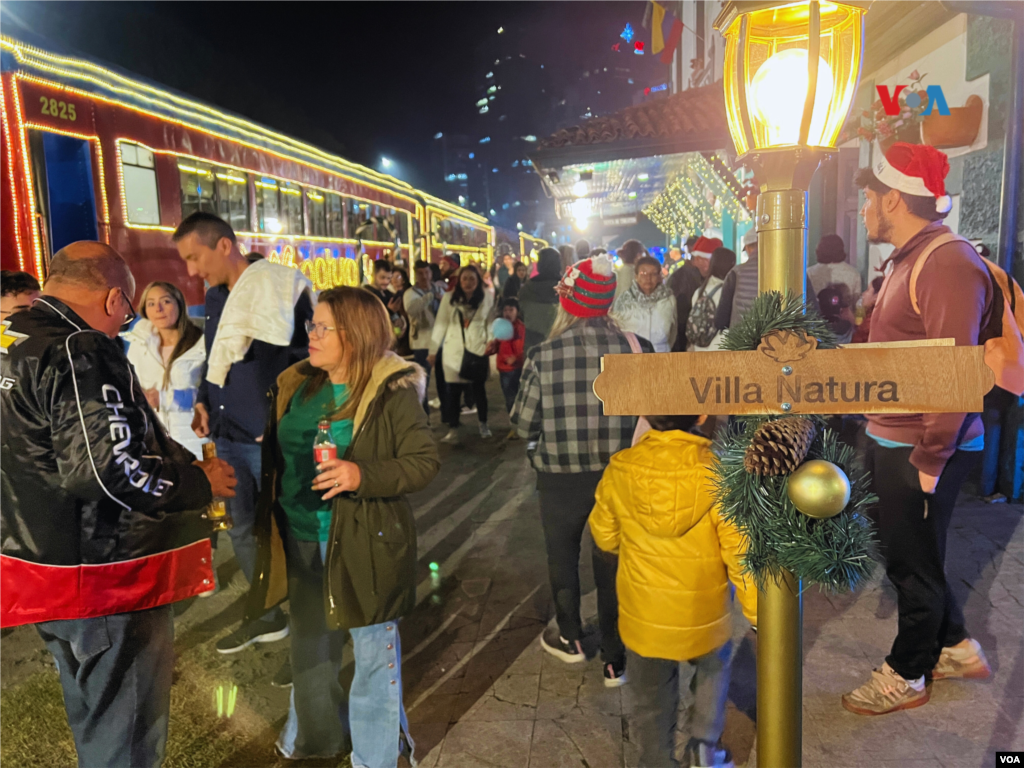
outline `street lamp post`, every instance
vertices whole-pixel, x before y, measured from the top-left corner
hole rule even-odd
[[[822,160],[829,157],[852,105],[860,73],[863,38],[863,18],[868,2],[769,2],[756,0],[727,2],[713,26],[726,37],[724,88],[731,137],[742,160],[753,168],[760,187],[755,218],[759,250],[759,292],[776,291],[803,296],[806,272],[808,191],[811,178]],[[802,729],[802,615],[801,583],[786,571],[778,581],[769,581],[759,595],[757,669],[758,768],[794,768],[801,765]]]

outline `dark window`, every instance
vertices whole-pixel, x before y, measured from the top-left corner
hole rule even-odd
[[[295,183],[284,181],[278,181],[281,195],[281,218],[287,233],[295,235],[304,235],[302,197],[302,189]]]
[[[216,214],[215,197],[215,178],[212,166],[186,159],[180,159],[178,165],[181,187],[182,219],[186,218],[193,213],[200,210]]]
[[[370,216],[370,205],[353,199],[346,199],[346,207],[348,211],[348,227],[349,237],[355,239],[372,240],[372,228],[363,226],[368,220]]]
[[[325,199],[325,195],[317,190],[307,189],[306,194],[309,216],[310,234],[314,236],[327,237],[327,225]]]
[[[275,234],[287,233],[286,223],[281,214],[279,187],[276,180],[268,178],[262,178],[255,181],[256,200],[258,225],[259,231]]]
[[[326,195],[326,211],[327,235],[336,238],[344,238],[344,203],[342,197],[334,193],[327,192]]]
[[[215,195],[218,215],[230,224],[235,231],[246,231],[250,230],[249,211],[249,193],[247,176],[239,172],[226,169],[215,169]]]
[[[246,231],[250,228],[248,181],[246,174],[230,169],[183,158],[178,161],[181,189],[183,218],[198,210],[214,213],[221,217],[236,231]]]

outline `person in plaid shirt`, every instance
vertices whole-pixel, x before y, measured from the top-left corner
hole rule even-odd
[[[584,662],[586,657],[580,642],[584,635],[580,613],[579,558],[582,538],[602,473],[613,454],[630,446],[638,419],[627,416],[606,416],[593,388],[603,354],[631,353],[630,340],[607,315],[615,294],[616,279],[611,259],[605,254],[578,262],[568,269],[559,286],[560,308],[549,338],[528,351],[512,419],[521,437],[529,441],[527,449],[538,475],[537,480],[551,586],[556,606],[557,629],[549,629],[540,637],[543,649],[568,663]],[[618,607],[615,586],[617,557],[593,547],[593,567],[597,588],[602,657],[606,687],[625,684],[625,651],[617,629]],[[643,352],[654,351],[649,341],[634,338]]]

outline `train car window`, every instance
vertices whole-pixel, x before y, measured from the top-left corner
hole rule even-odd
[[[246,231],[250,228],[249,209],[248,179],[244,174],[229,169],[217,168],[214,171],[217,214],[228,223],[236,231]]]
[[[299,185],[285,181],[279,181],[281,197],[281,219],[287,233],[298,235],[304,234],[302,211],[302,191]]]
[[[306,194],[309,217],[309,235],[323,237],[327,236],[327,225],[325,199],[325,195],[317,190],[307,189],[305,193]]]
[[[346,202],[348,221],[348,230],[350,238],[356,238],[364,240],[368,240],[372,239],[372,232],[368,234],[362,225],[370,218],[369,205],[358,201],[349,199]]]
[[[256,200],[258,225],[259,231],[277,234],[286,232],[285,225],[281,215],[278,184],[276,180],[267,178],[262,178],[255,181]]]
[[[327,236],[337,238],[344,238],[344,203],[341,196],[333,193],[326,193],[326,214]]]
[[[215,202],[215,181],[214,172],[211,166],[189,159],[182,158],[178,163],[181,191],[182,219],[197,211],[205,211],[211,213],[217,213]]]
[[[407,244],[410,242],[409,221],[409,215],[403,210],[390,209],[390,218],[396,229],[399,238],[402,244]]]
[[[122,142],[120,146],[125,205],[129,224],[160,224],[159,202],[157,188],[157,183],[153,153],[144,147]]]

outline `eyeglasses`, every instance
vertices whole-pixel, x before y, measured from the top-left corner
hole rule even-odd
[[[311,321],[306,321],[304,325],[308,336],[314,339],[320,339],[324,337],[328,331],[334,331],[337,329],[332,326],[328,326],[321,323],[315,323]]]
[[[130,329],[132,323],[137,319],[138,315],[132,306],[131,302],[122,289],[118,289],[129,311],[125,315],[125,319],[121,326],[121,332],[124,332]]]

